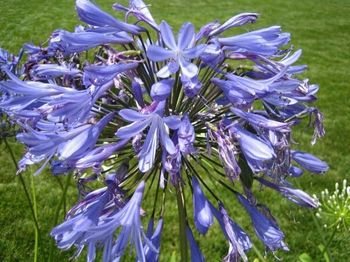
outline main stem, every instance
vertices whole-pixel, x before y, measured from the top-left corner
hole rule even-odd
[[[180,247],[181,261],[183,262],[187,262],[188,260],[188,247],[186,233],[186,228],[187,222],[185,205],[184,192],[183,192],[181,184],[180,183],[176,191],[178,208],[179,220],[179,227],[180,243]]]
[[[333,231],[322,252],[322,254],[323,256],[326,252],[328,256],[330,254],[329,247],[331,243],[334,238],[335,235],[337,231],[337,227],[335,225]],[[333,259],[331,256],[329,257],[332,262],[333,260]]]
[[[31,175],[31,186],[32,192],[33,206],[35,218],[36,220],[38,219],[37,208],[36,198],[35,187],[33,175]],[[39,235],[38,229],[35,227],[34,226],[35,233],[35,237],[34,254],[34,262],[37,262],[38,260],[38,255]]]

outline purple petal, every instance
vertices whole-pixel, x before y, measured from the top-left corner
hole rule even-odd
[[[166,60],[175,57],[175,55],[174,51],[165,49],[165,48],[158,46],[154,45],[150,45],[147,49],[147,55],[150,60],[157,62]]]
[[[164,42],[167,47],[173,50],[176,50],[177,47],[172,30],[166,21],[162,21],[162,22],[160,25],[160,30],[162,38]]]
[[[138,65],[138,63],[117,63],[119,64],[107,65],[93,65],[85,66],[84,71],[84,86],[88,86],[92,84],[96,86],[100,86],[105,84],[109,81],[113,80],[116,77],[121,73],[130,70],[135,69]]]
[[[196,65],[189,62],[184,59],[185,58],[180,57],[179,59],[179,63],[181,68],[181,71],[186,77],[191,79],[191,78],[195,77],[198,73],[198,69]]]
[[[125,31],[130,33],[137,34],[141,33],[144,29],[138,26],[125,23],[118,20],[112,16],[107,13],[103,11],[97,6],[88,0],[76,0],[76,8],[79,18],[84,22],[91,25],[96,26],[110,26],[115,28],[121,31]]]
[[[233,17],[228,20],[223,24],[210,32],[209,36],[212,36],[217,35],[229,29],[230,28],[244,25],[248,23],[253,23],[257,20],[258,16],[258,14],[256,13],[242,13]]]
[[[147,135],[146,139],[139,154],[139,162],[138,166],[140,171],[144,173],[148,172],[153,166],[154,164],[156,152],[158,145],[158,140],[159,134],[158,125],[157,121],[152,121],[152,123]]]
[[[205,259],[200,250],[194,238],[193,234],[191,230],[187,225],[186,227],[186,232],[187,240],[189,241],[191,254],[191,261],[194,262],[205,262]]]
[[[165,128],[165,126],[162,120],[161,119],[157,120],[159,121],[158,125],[159,125],[160,136],[162,143],[166,150],[170,155],[174,155],[177,151],[176,146],[175,148],[174,144],[170,138],[168,133],[167,132]]]
[[[279,247],[285,250],[289,250],[283,242],[284,236],[283,232],[279,228],[275,221],[272,220],[272,218],[268,218],[261,213],[256,207],[249,203],[247,199],[240,194],[236,193],[238,199],[242,205],[247,211],[251,218],[256,234],[260,240],[264,243],[267,248],[273,251],[277,250]]]
[[[312,173],[321,174],[327,171],[328,171],[329,167],[326,162],[322,161],[318,158],[310,154],[304,152],[298,151],[292,151],[292,156],[293,160],[294,160],[304,168]]]
[[[149,116],[136,111],[131,109],[123,109],[119,111],[119,115],[126,120],[131,122],[138,121],[142,120],[149,117]]]
[[[177,72],[179,68],[179,64],[178,63],[174,61],[170,61],[170,62],[158,71],[157,76],[161,78],[166,78],[173,74]]]
[[[171,78],[169,79],[162,80],[152,85],[151,90],[151,94],[150,94],[153,99],[154,100],[159,101],[166,100],[167,98],[170,94],[172,90],[175,80]]]
[[[143,131],[146,127],[150,125],[151,121],[151,118],[148,118],[148,119],[137,121],[129,125],[119,128],[117,132],[116,131],[116,136],[117,136],[123,139],[128,139],[135,136]]]
[[[183,24],[179,32],[178,37],[178,47],[180,50],[184,50],[186,48],[190,47],[194,39],[195,34],[194,36],[195,31],[194,26],[190,23],[186,23],[184,24]]]
[[[202,234],[206,234],[209,228],[213,223],[213,216],[207,199],[201,189],[198,181],[196,177],[194,176],[192,177],[193,195],[193,203],[194,209],[193,207],[194,219],[195,225],[198,231]]]
[[[175,130],[178,129],[181,124],[181,120],[179,116],[171,115],[173,116],[164,117],[163,120],[167,126],[171,129]]]
[[[238,116],[246,120],[250,123],[260,128],[265,128],[270,130],[274,130],[282,132],[289,132],[290,130],[290,123],[284,123],[275,121],[258,114],[247,112],[245,112],[239,109],[235,108],[231,108],[231,111]]]
[[[183,56],[187,59],[189,60],[200,56],[206,49],[207,46],[205,44],[201,44],[201,45],[196,46],[192,48],[186,49],[183,52]]]

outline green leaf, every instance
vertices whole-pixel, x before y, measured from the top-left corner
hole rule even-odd
[[[299,257],[299,261],[302,262],[311,262],[313,261],[311,257],[306,253],[302,253]]]
[[[319,244],[318,247],[321,252],[321,254],[323,253],[324,258],[326,262],[330,262],[330,258],[329,258],[327,250],[325,250],[325,246],[323,244]]]

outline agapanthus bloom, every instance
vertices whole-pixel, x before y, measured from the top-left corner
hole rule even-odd
[[[297,149],[294,142],[293,129],[308,115],[314,130],[312,145],[325,134],[322,113],[308,104],[315,101],[319,87],[299,78],[306,66],[296,64],[301,54],[301,50],[294,51],[289,44],[291,34],[283,32],[279,25],[231,36],[229,29],[256,22],[258,13],[244,13],[233,16],[225,22],[209,22],[196,32],[194,25],[188,22],[182,25],[176,38],[169,24],[165,21],[157,24],[143,0],[130,0],[128,7],[116,3],[113,8],[124,13],[124,21],[104,11],[90,0],[76,0],[76,11],[83,24],[70,31],[60,29],[53,32],[46,44],[39,46],[26,44],[18,57],[0,48],[0,112],[7,115],[11,122],[18,126],[17,140],[26,145],[26,151],[19,163],[19,172],[29,165],[40,164],[37,175],[48,165],[54,175],[75,174],[81,199],[68,213],[65,220],[51,231],[60,249],[77,248],[76,256],[87,246],[87,261],[96,260],[98,249],[103,249],[103,261],[118,261],[125,255],[128,244],[134,245],[137,261],[158,261],[161,254],[161,238],[163,227],[169,226],[163,215],[175,206],[166,204],[169,199],[177,199],[181,259],[185,261],[188,256],[194,261],[216,260],[198,246],[196,229],[202,236],[208,232],[216,219],[228,243],[228,251],[223,261],[247,261],[252,242],[245,229],[238,225],[229,215],[232,201],[238,201],[251,219],[255,233],[265,246],[267,251],[288,250],[282,230],[268,208],[255,198],[256,185],[272,189],[296,204],[312,208],[319,206],[317,200],[293,186],[288,180],[302,175],[304,171],[320,174],[328,170],[328,165],[317,157]],[[153,203],[152,208],[140,208],[144,197]],[[221,190],[232,192],[232,198],[221,199]],[[142,229],[149,219],[147,233]],[[213,198],[218,206],[212,204]]]

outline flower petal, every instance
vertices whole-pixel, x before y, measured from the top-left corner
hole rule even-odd
[[[199,56],[205,51],[207,46],[204,44],[200,44],[202,45],[198,45],[192,48],[187,49],[183,51],[183,54],[185,58],[189,60],[195,58]]]
[[[172,30],[169,25],[166,21],[162,21],[162,22],[160,25],[160,30],[162,38],[167,47],[173,50],[176,50],[177,48],[177,47]]]
[[[157,62],[166,60],[172,58],[176,57],[175,56],[174,52],[172,50],[168,50],[162,47],[154,45],[150,45],[147,49],[147,55],[150,60]]]
[[[190,23],[187,23],[183,24],[179,32],[178,37],[178,47],[180,50],[184,50],[186,48],[190,47],[193,41],[194,41],[195,31],[194,26]]]

